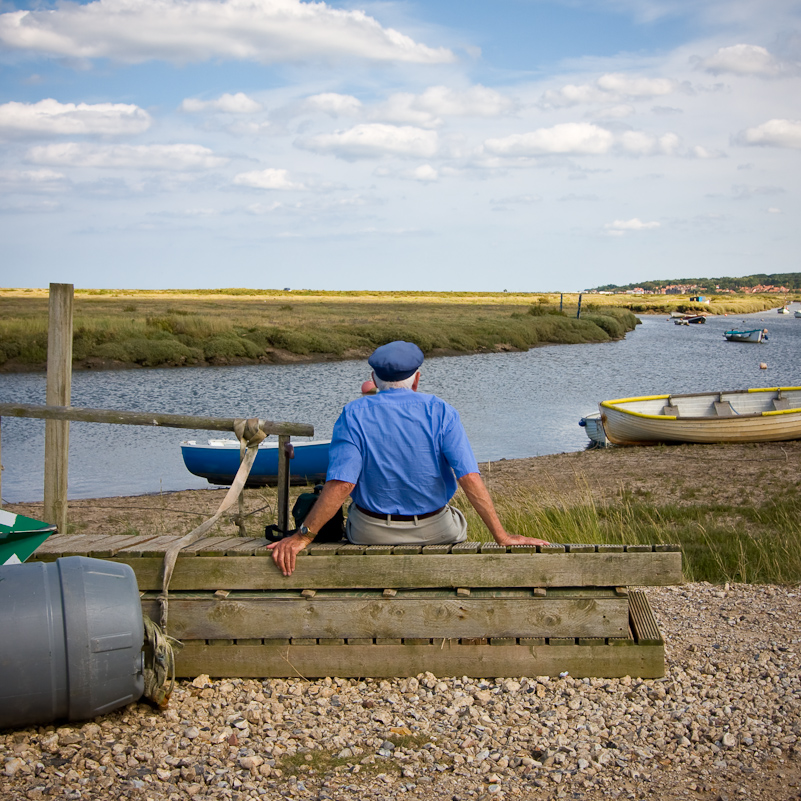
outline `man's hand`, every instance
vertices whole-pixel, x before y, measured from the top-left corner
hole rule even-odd
[[[268,550],[272,550],[272,556],[275,563],[284,576],[290,576],[295,570],[297,554],[309,545],[313,538],[301,536],[300,534],[296,533],[267,546]]]
[[[511,534],[507,532],[498,543],[505,546],[514,545],[537,546],[546,546],[551,544],[547,541],[532,537],[528,537],[523,535]]]

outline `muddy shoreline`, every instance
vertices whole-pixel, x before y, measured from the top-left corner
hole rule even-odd
[[[513,497],[520,492],[533,496],[544,506],[612,502],[624,495],[666,504],[713,506],[717,504],[748,504],[759,506],[778,494],[796,487],[801,468],[801,440],[792,442],[611,448],[480,463],[481,472],[491,492],[497,497]],[[227,490],[211,488],[152,494],[73,500],[69,501],[71,532],[93,534],[111,534],[138,531],[145,533],[186,533],[215,512]],[[247,489],[245,495],[248,535],[261,537],[265,526],[275,521],[275,488]],[[43,513],[42,502],[7,504],[6,509],[39,519]],[[231,521],[218,523],[217,533],[236,533]],[[292,499],[305,488],[293,487],[290,493]]]

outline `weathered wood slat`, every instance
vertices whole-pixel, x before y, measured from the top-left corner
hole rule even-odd
[[[548,675],[556,676],[565,671],[577,678],[598,676],[656,678],[664,676],[664,647],[659,645],[619,648],[608,645],[591,646],[573,645],[462,645],[449,640],[425,640],[424,644],[383,645],[363,644],[302,646],[286,645],[211,646],[201,642],[186,641],[176,658],[177,675],[184,677],[193,677],[203,673],[216,677],[298,677],[314,678],[327,676],[350,677],[405,677],[429,671],[438,676],[466,676],[484,678]]]
[[[647,553],[509,554],[450,554],[350,556],[346,555],[305,557],[298,559],[296,571],[289,577],[283,577],[270,558],[228,556],[179,556],[171,583],[171,590],[199,590],[224,587],[233,590],[372,588],[447,587],[552,587],[659,586],[682,583],[681,553]],[[128,558],[121,552],[113,560],[127,562],[134,569],[140,590],[160,589],[161,558]]]
[[[199,429],[233,432],[236,419],[153,412],[140,412],[117,410],[86,408],[50,404],[45,406],[19,403],[0,403],[0,416],[10,416],[52,420],[169,427],[187,429]],[[259,419],[259,428],[266,434],[272,434],[296,436],[314,436],[314,427],[309,424],[265,420]]]
[[[644,645],[663,645],[663,639],[645,593],[641,591],[630,591],[629,596],[629,607],[631,626],[638,643]]]
[[[224,600],[212,596],[189,598],[174,594],[169,601],[170,635],[182,640],[292,637],[297,638],[348,638],[601,637],[622,637],[628,633],[628,600],[624,598],[504,598],[442,597],[426,598],[421,595],[365,598],[342,593],[337,596],[322,596],[286,598],[267,594],[260,598],[230,594]],[[158,602],[154,600],[143,600],[143,610],[152,618],[158,615]]]

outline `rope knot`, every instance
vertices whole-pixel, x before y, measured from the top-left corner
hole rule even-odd
[[[260,421],[257,417],[247,419],[236,419],[234,422],[234,432],[242,445],[248,448],[255,447],[267,437],[260,425]]]

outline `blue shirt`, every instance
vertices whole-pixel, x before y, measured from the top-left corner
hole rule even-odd
[[[356,485],[351,495],[355,503],[366,509],[384,514],[423,514],[445,506],[456,491],[458,478],[478,471],[478,466],[457,411],[435,395],[418,393],[408,389],[391,389],[355,400],[345,406],[334,427],[330,448],[327,480],[339,480]]]

